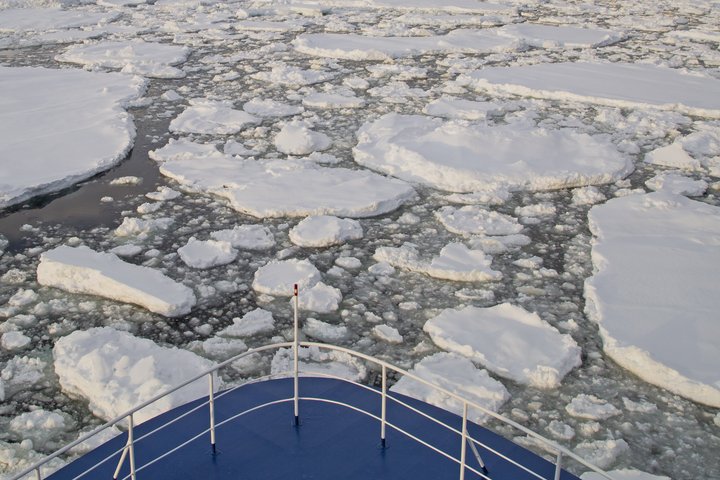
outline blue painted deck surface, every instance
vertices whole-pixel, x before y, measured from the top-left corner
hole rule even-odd
[[[346,407],[307,400],[300,400],[300,427],[294,426],[292,402],[277,404],[254,411],[219,426],[216,431],[217,455],[212,455],[208,433],[160,461],[137,472],[137,480],[204,479],[271,479],[358,480],[391,479],[434,480],[459,478],[459,465],[389,427],[387,431],[387,449],[380,448],[380,426],[378,421]],[[208,428],[209,422],[208,406],[205,406],[180,421],[135,444],[135,456],[138,469],[150,461]],[[292,379],[278,379],[247,385],[216,399],[216,425],[242,411],[266,402],[292,397]],[[352,384],[332,379],[300,377],[300,396],[338,400],[380,416],[380,395]],[[387,420],[456,457],[460,457],[460,436],[388,399]],[[482,427],[469,423],[468,430],[472,437],[517,460],[549,479],[553,479],[554,465]],[[128,437],[123,434],[68,465],[48,478],[54,480],[72,479],[107,455],[122,448]],[[494,480],[520,480],[536,478],[479,448],[488,469],[488,476]],[[205,398],[175,409],[135,427],[135,439],[208,400]],[[457,415],[401,395],[391,395],[461,430],[462,419]],[[116,454],[110,461],[82,478],[111,479],[120,455]],[[466,460],[471,467],[480,468],[469,447]],[[573,475],[563,471],[562,480],[579,480]],[[119,478],[129,475],[128,459]],[[465,479],[481,478],[468,470]]]

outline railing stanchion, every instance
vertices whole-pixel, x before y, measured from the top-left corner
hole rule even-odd
[[[129,440],[122,452],[121,457],[118,463],[115,471],[113,476],[113,480],[117,480],[118,476],[119,478],[120,471],[127,455],[129,447]]]
[[[129,416],[128,443],[129,455],[131,475],[131,480],[136,480],[135,460],[134,451],[134,432],[133,434],[134,426],[134,421],[132,412]]]
[[[41,472],[40,467],[39,467],[35,469],[36,473],[36,476],[37,480],[42,480],[42,476]]]
[[[214,377],[212,372],[207,375],[209,375],[209,404],[210,426],[210,435],[211,447],[213,455],[216,454],[216,447],[215,424],[215,414],[214,391]]]
[[[382,364],[382,387],[381,422],[381,447],[384,448],[386,447],[386,414],[387,392],[387,370],[386,365]]]
[[[299,307],[298,292],[298,285],[294,283],[294,299],[293,303],[294,309],[294,332],[293,351],[294,361],[293,359],[294,367],[294,422],[297,427],[299,424],[299,338],[299,328],[298,311]]]
[[[563,452],[559,451],[557,456],[555,473],[554,478],[554,480],[559,480],[560,478],[561,473],[562,453]]]
[[[465,473],[466,455],[467,431],[467,423],[468,407],[467,402],[464,401],[463,404],[462,432],[461,456],[460,463],[460,480],[464,480]]]

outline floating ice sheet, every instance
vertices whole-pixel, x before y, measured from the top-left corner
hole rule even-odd
[[[358,221],[351,219],[341,219],[336,217],[323,215],[308,217],[297,224],[289,233],[290,240],[295,244],[304,247],[325,247],[338,244],[342,244],[348,241],[363,238],[363,231],[362,227]]]
[[[214,363],[183,349],[162,347],[147,339],[143,339],[108,327],[77,331],[56,341],[53,351],[55,369],[64,392],[72,396],[86,399],[94,414],[104,419],[109,420],[200,373],[213,367]],[[207,394],[207,380],[201,379],[151,404],[135,414],[135,421],[139,423]],[[216,385],[222,385],[221,379],[216,378]]]
[[[710,77],[647,64],[605,63],[579,63],[559,63],[504,67],[489,67],[458,77],[459,83],[493,94],[514,94],[533,97],[584,102],[623,107],[653,107],[670,110],[677,110],[695,115],[720,117],[720,81]]]
[[[109,168],[123,158],[132,146],[135,135],[134,124],[121,106],[143,94],[145,82],[138,77],[111,73],[92,73],[79,70],[0,67],[0,90],[3,94],[0,103],[0,157],[3,161],[0,177],[0,208],[19,203],[33,196],[60,190]]]
[[[231,104],[224,102],[211,101],[203,99],[195,99],[190,101],[191,105],[170,123],[170,131],[186,133],[213,134],[231,134],[239,132],[245,125],[259,123],[260,119],[244,111],[233,109]]]
[[[720,324],[717,320],[720,302],[716,287],[720,279],[720,208],[668,193],[657,192],[614,199],[603,205],[593,207],[589,214],[590,226],[595,236],[592,254],[595,274],[585,282],[586,311],[590,318],[598,322],[605,352],[621,365],[647,381],[693,400],[720,408],[720,374],[716,365],[720,354]]]
[[[632,162],[626,158],[607,140],[568,130],[552,130],[515,125],[490,126],[472,125],[415,115],[401,115],[390,113],[375,121],[365,123],[358,132],[358,144],[353,150],[355,162],[408,181],[423,183],[439,189],[456,192],[469,192],[486,190],[495,186],[506,186],[515,190],[544,190],[613,182],[625,176],[633,170]]]
[[[115,300],[139,305],[153,312],[170,317],[182,316],[190,312],[196,301],[195,295],[191,289],[174,281],[157,270],[124,262],[113,254],[96,252],[85,246],[78,247],[61,246],[42,254],[37,270],[38,284],[59,288],[72,293],[96,295]]]
[[[60,8],[13,8],[0,10],[0,32],[42,31],[86,27],[108,23],[118,18],[120,14],[114,13],[65,10]]]
[[[556,388],[566,374],[581,363],[579,347],[569,335],[563,335],[536,314],[528,312],[520,307],[505,303],[489,308],[467,307],[459,310],[447,309],[426,323],[424,329],[441,348],[463,355],[484,366],[494,373],[520,383],[542,388]]]
[[[528,45],[538,48],[560,47],[571,48],[587,48],[604,46],[619,42],[625,38],[623,33],[605,29],[535,24],[525,23],[507,25],[499,29],[500,34],[521,40]]]

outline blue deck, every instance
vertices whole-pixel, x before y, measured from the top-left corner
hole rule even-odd
[[[391,428],[387,429],[387,448],[380,448],[380,426],[377,420],[343,406],[307,400],[300,401],[300,426],[294,426],[292,402],[280,403],[253,411],[221,425],[224,420],[254,406],[292,396],[292,379],[281,379],[249,384],[216,399],[217,453],[213,456],[208,433],[158,462],[138,471],[136,478],[157,480],[182,479],[276,479],[357,480],[390,479],[434,480],[459,478],[459,465]],[[175,423],[136,443],[135,454],[137,468],[208,428],[209,408],[205,406]],[[387,420],[459,459],[461,443],[460,436],[389,400],[387,406]],[[380,416],[380,395],[347,382],[330,379],[301,377],[300,392],[302,397],[317,397],[344,402]],[[469,423],[468,432],[474,438],[515,459],[548,479],[553,479],[554,465],[482,427]],[[107,455],[122,448],[128,437],[123,434],[68,465],[48,478],[55,480],[72,479]],[[491,478],[513,480],[536,478],[501,459],[479,449]],[[205,398],[177,408],[135,427],[135,439],[204,402]],[[398,394],[391,395],[461,430],[462,418],[449,412]],[[83,478],[111,479],[119,458],[119,454]],[[467,451],[468,466],[480,468],[469,447]],[[561,480],[579,480],[573,475],[563,471]],[[127,460],[119,478],[130,475]],[[465,479],[482,478],[468,471]]]

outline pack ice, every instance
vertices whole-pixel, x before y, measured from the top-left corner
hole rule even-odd
[[[188,314],[197,301],[192,289],[174,281],[157,270],[124,262],[112,253],[97,252],[85,246],[75,247],[61,246],[43,253],[37,269],[37,280],[42,285],[54,287],[73,293],[96,295],[122,302],[136,304],[156,313],[169,317],[176,317]]]
[[[157,395],[213,367],[214,363],[183,349],[162,347],[149,340],[136,337],[131,334],[108,327],[100,327],[87,330],[76,331],[58,340],[53,348],[54,366],[63,391],[71,396],[86,399],[93,413],[106,420],[112,419]],[[145,407],[135,414],[135,421],[139,423],[207,394],[207,379],[203,378]]]
[[[621,365],[647,381],[698,402],[720,408],[720,373],[717,368],[720,355],[720,324],[717,320],[720,303],[716,287],[720,279],[720,209],[666,191],[609,200],[606,204],[593,207],[589,215],[590,227],[594,235],[592,258],[595,274],[585,282],[586,312],[599,326],[605,352]]]
[[[632,162],[621,154],[609,141],[568,130],[556,130],[516,125],[489,126],[468,124],[415,115],[400,115],[391,112],[377,120],[365,123],[358,131],[358,145],[352,150],[357,163],[407,181],[422,183],[438,189],[455,192],[482,191],[494,186],[504,186],[512,190],[545,190],[614,182],[629,174],[633,168]]]
[[[113,166],[127,154],[134,141],[135,129],[130,116],[123,110],[123,105],[141,95],[146,83],[139,77],[110,73],[92,73],[78,70],[19,67],[0,67],[0,89],[3,93],[0,103],[0,158],[2,162],[2,174],[0,178],[0,208],[19,203],[31,197],[60,190]]]
[[[440,348],[457,353],[485,366],[490,371],[519,383],[540,388],[555,388],[569,371],[581,364],[580,349],[570,336],[561,334],[536,314],[528,312],[520,307],[505,303],[488,308],[467,307],[458,310],[448,309],[425,323],[424,330]]]

